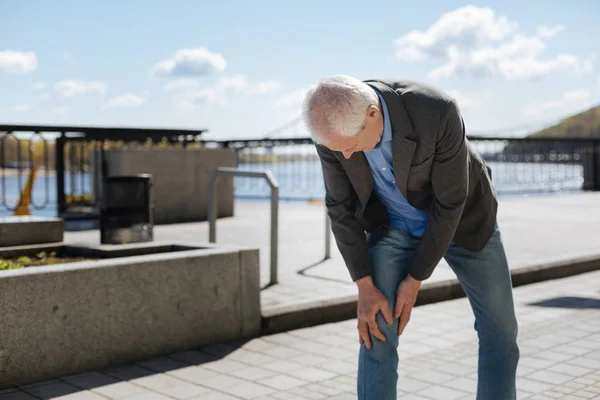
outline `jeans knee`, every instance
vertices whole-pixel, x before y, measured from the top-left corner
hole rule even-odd
[[[520,358],[520,351],[519,347],[515,337],[515,339],[510,341],[510,342],[504,344],[504,349],[503,353],[504,355],[507,359],[508,360],[516,365],[518,362]]]
[[[516,335],[505,335],[498,334],[494,335],[490,335],[484,336],[480,335],[480,345],[485,352],[495,355],[494,357],[502,359],[509,364],[516,365],[520,357],[520,350],[517,342]]]
[[[382,341],[374,336],[373,334],[370,334],[371,344],[371,349],[365,349],[372,358],[381,360],[392,359],[397,359],[398,334],[397,336],[398,323],[395,318],[393,324],[389,324],[382,318],[377,318],[377,325],[386,340]]]
[[[362,350],[367,358],[372,362],[382,365],[389,365],[394,367],[398,365],[398,360],[397,347],[387,339],[385,343],[376,338],[371,335],[371,349],[366,348],[364,344],[362,346]]]
[[[478,333],[480,344],[490,349],[494,349],[499,353],[511,360],[513,359],[518,360],[520,356],[520,351],[517,343],[518,327],[516,321],[511,322],[506,322],[502,324],[497,324],[493,326],[487,326],[483,328],[475,324],[475,328]]]
[[[520,356],[520,350],[516,340],[516,338],[507,338],[497,337],[496,341],[494,342],[493,347],[496,348],[500,356],[504,358],[508,361],[512,361],[517,362]]]

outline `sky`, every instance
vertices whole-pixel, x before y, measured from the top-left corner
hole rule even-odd
[[[469,134],[517,136],[555,122],[563,117],[600,104],[600,60],[598,53],[600,1],[509,0],[464,2],[451,0],[411,2],[396,0],[362,1],[346,0],[294,1],[254,0],[250,1],[144,0],[117,1],[37,0],[0,0],[0,124],[26,124],[161,127],[207,129],[206,139],[262,138],[268,135],[307,136],[302,120],[277,134],[273,132],[300,116],[303,94],[321,77],[345,73],[361,79],[388,78],[417,80],[439,88],[457,99]]]

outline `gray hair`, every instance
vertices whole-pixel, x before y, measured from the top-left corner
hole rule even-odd
[[[369,85],[355,78],[344,75],[338,75],[320,79],[314,86],[310,88],[304,100],[303,109],[303,117],[315,143],[324,143],[328,137],[335,135],[350,137],[357,135],[364,127],[366,112],[369,106],[379,104],[378,95]]]

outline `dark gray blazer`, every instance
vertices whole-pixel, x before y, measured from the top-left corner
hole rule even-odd
[[[452,240],[469,251],[477,251],[483,248],[494,232],[498,202],[491,181],[491,171],[466,138],[464,123],[456,102],[446,94],[424,84],[406,80],[369,80],[365,82],[380,92],[387,103],[392,126],[393,167],[396,184],[409,203],[415,208],[430,211],[430,219],[407,271],[416,279],[424,280],[430,277],[435,267],[444,255]],[[326,206],[331,220],[334,237],[354,282],[372,273],[368,249],[386,234],[390,225],[388,212],[373,190],[373,180],[364,152],[354,153],[350,159],[321,145],[315,145],[321,161],[326,192]]]

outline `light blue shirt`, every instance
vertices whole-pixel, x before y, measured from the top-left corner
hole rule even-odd
[[[369,164],[374,180],[374,189],[378,197],[386,207],[390,216],[392,225],[416,237],[421,237],[423,233],[429,217],[428,213],[417,209],[411,206],[404,197],[396,185],[393,168],[392,147],[392,137],[391,124],[387,107],[385,101],[382,96],[378,94],[382,105],[384,120],[384,126],[382,138],[375,148],[372,151],[364,153]]]

